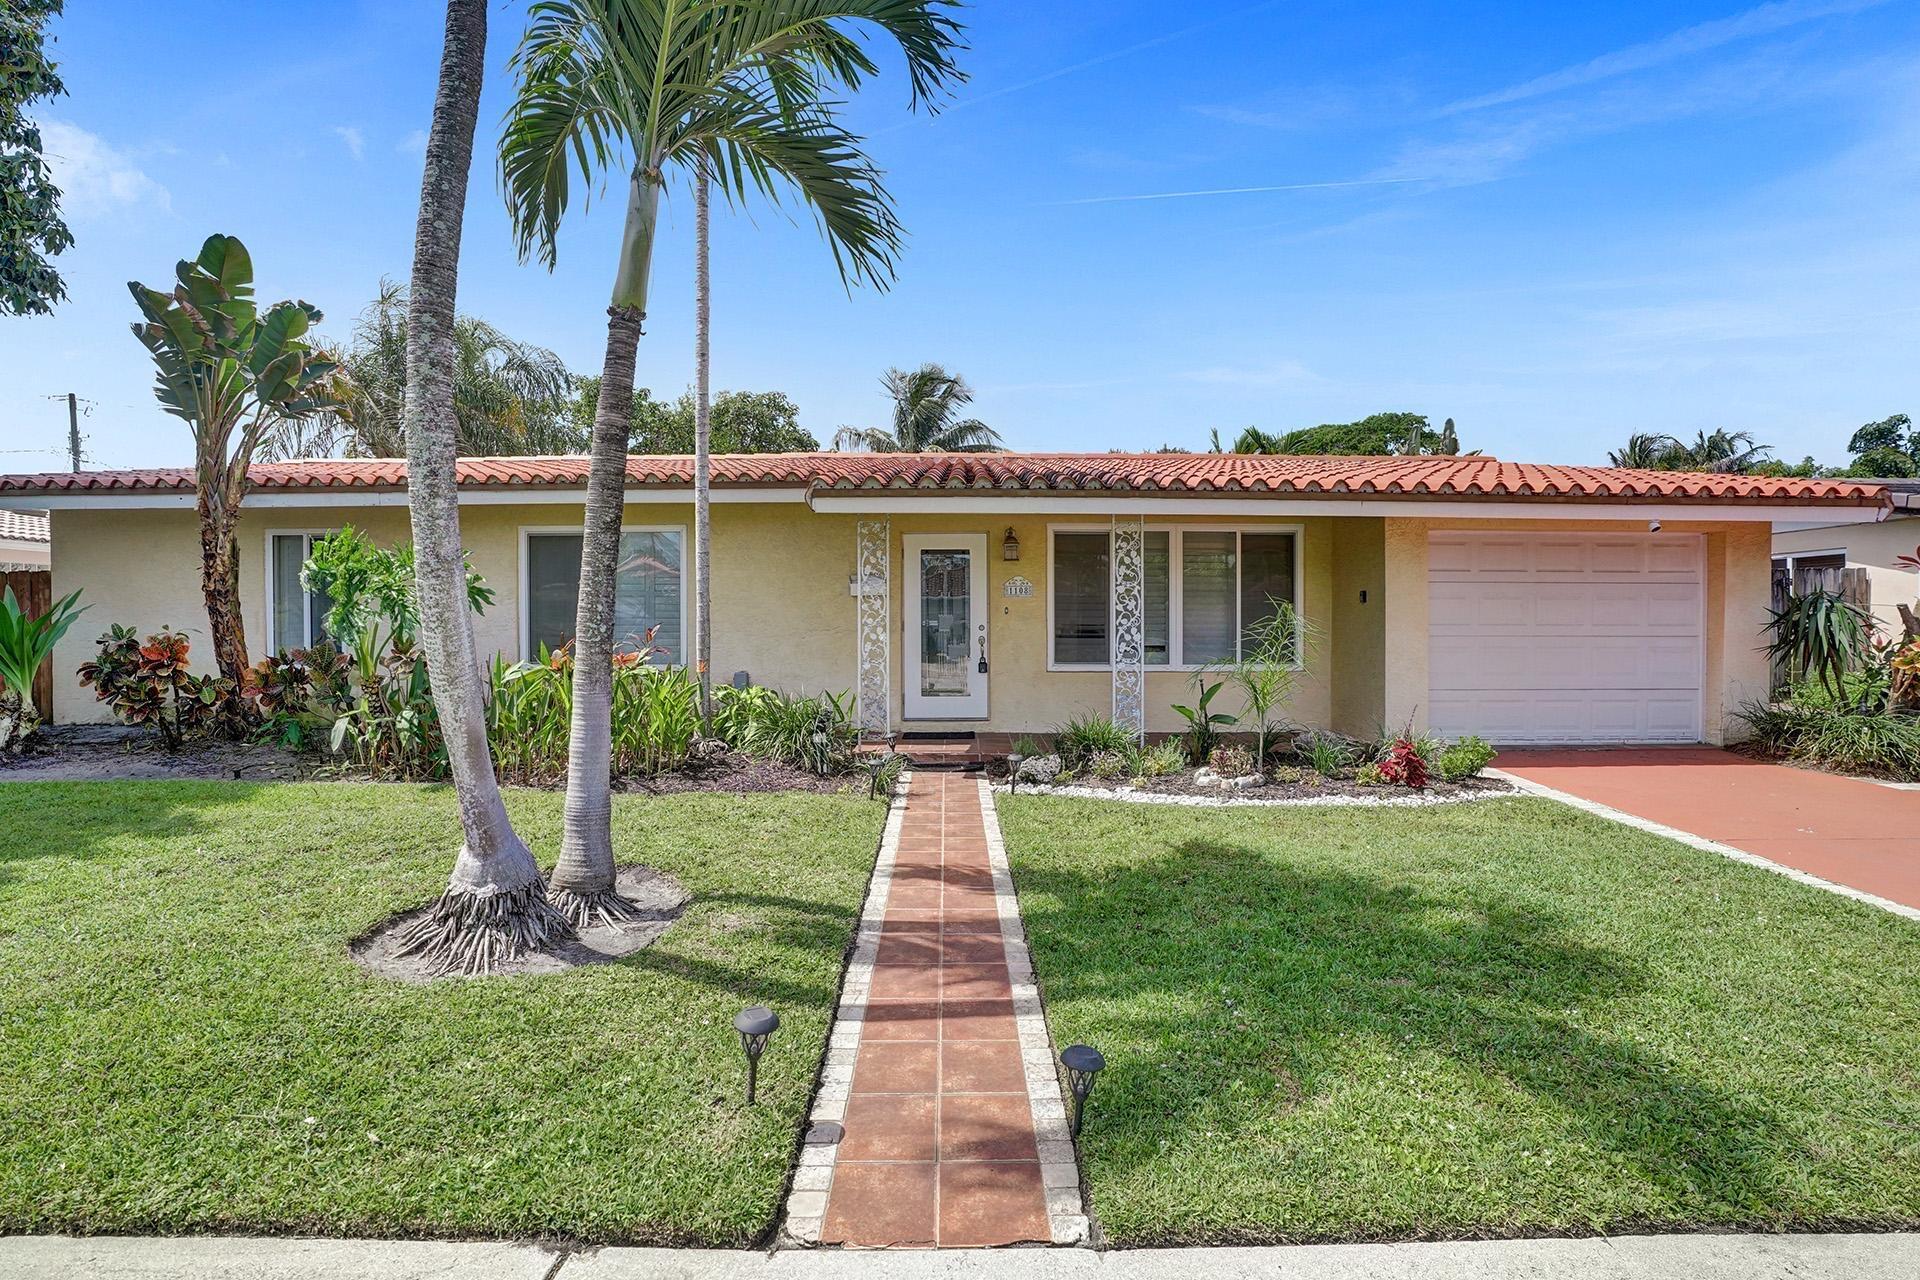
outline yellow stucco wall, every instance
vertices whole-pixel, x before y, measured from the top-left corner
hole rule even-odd
[[[1900,555],[1915,556],[1920,545],[1920,517],[1903,516],[1872,524],[1838,526],[1781,532],[1771,539],[1774,553],[1844,551],[1849,566],[1868,570],[1873,611],[1885,634],[1899,636],[1903,629],[1896,605],[1902,603],[1914,608],[1920,588],[1920,572],[1895,565]]]
[[[1293,721],[1360,735],[1418,720],[1427,697],[1427,520],[1349,517],[1234,520],[1237,528],[1296,526],[1301,532],[1300,583],[1304,615],[1317,632],[1287,714]],[[855,686],[855,601],[847,589],[854,565],[857,516],[815,513],[803,505],[721,502],[713,507],[716,555],[713,577],[715,679],[745,669],[755,682],[792,691],[846,690]],[[899,724],[904,679],[902,539],[913,533],[984,534],[987,548],[991,672],[989,717],[965,727],[1013,732],[1044,731],[1074,713],[1110,711],[1112,686],[1107,672],[1047,670],[1048,527],[1091,523],[1069,517],[914,515],[893,517],[892,714]],[[82,588],[91,610],[55,652],[55,716],[67,722],[104,720],[104,710],[72,676],[108,623],[123,622],[147,631],[169,622],[194,637],[196,659],[211,660],[198,582],[197,538],[192,510],[124,511],[82,509],[53,512],[55,590]],[[1704,532],[1708,536],[1708,736],[1727,736],[1727,712],[1765,686],[1766,668],[1755,647],[1767,600],[1768,530],[1762,525],[1668,524],[1674,532]],[[521,656],[520,546],[523,528],[579,527],[580,509],[568,504],[464,506],[462,539],[497,599],[475,625],[482,655]],[[243,615],[253,657],[266,650],[266,539],[269,531],[331,529],[350,522],[384,541],[407,537],[407,510],[388,508],[254,508],[244,515],[240,542]],[[1146,690],[1149,730],[1168,733],[1184,727],[1171,704],[1191,700],[1191,678],[1181,671],[1149,671]],[[627,508],[627,525],[691,528],[691,504],[636,503]],[[1554,530],[1645,530],[1644,523],[1554,521]],[[1015,574],[1035,584],[1030,598],[1007,598],[1003,586]],[[1001,542],[1011,526],[1022,547],[1018,563],[1002,559]],[[1448,522],[1458,528],[1546,527],[1536,522]],[[1215,707],[1237,712],[1230,690],[1223,690]],[[1196,519],[1154,522],[1183,525],[1220,524]]]

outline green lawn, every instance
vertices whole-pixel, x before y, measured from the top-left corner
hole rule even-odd
[[[554,1235],[588,1240],[745,1245],[771,1230],[803,1117],[885,810],[862,797],[782,795],[616,798],[616,847],[679,878],[696,896],[686,916],[653,947],[620,964],[554,976],[408,986],[373,978],[347,959],[348,941],[394,912],[439,892],[459,837],[449,790],[400,785],[0,784],[0,1232],[302,1231],[386,1235]],[[784,1022],[763,1063],[758,1108],[742,1105],[743,1064],[731,1017],[749,1002],[772,1004]],[[547,858],[558,847],[561,795],[514,791],[508,802],[521,833]]]
[[[1081,1143],[1094,1214],[1120,1244],[1519,1234],[1646,1227],[1920,1225],[1920,924],[1535,798],[1418,810],[1210,810],[1022,796],[1001,802],[1002,818],[1055,1045],[1087,1040],[1107,1056]]]

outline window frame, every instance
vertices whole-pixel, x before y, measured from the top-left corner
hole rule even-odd
[[[298,536],[306,538],[304,562],[311,556],[313,540],[339,533],[341,527],[323,528],[270,528],[264,531],[263,543],[264,579],[265,583],[263,632],[266,636],[268,655],[275,656],[295,648],[308,648],[313,642],[315,620],[312,615],[312,593],[302,589],[304,627],[307,634],[298,645],[282,644],[275,630],[276,616],[274,550],[276,538]]]
[[[531,643],[530,538],[546,535],[584,536],[582,525],[523,525],[518,528],[517,597],[516,601],[518,646],[521,661],[530,662],[535,658]],[[679,539],[681,561],[678,621],[683,651],[681,661],[669,665],[687,667],[686,652],[691,642],[689,623],[689,569],[692,553],[689,543],[687,526],[676,524],[623,524],[620,533],[672,533]]]
[[[1241,539],[1246,534],[1287,534],[1293,536],[1292,603],[1297,615],[1302,618],[1304,525],[1297,523],[1204,522],[1200,523],[1146,522],[1142,531],[1169,533],[1168,636],[1170,661],[1166,664],[1142,664],[1145,673],[1170,672],[1189,674],[1220,665],[1185,662],[1183,613],[1184,593],[1184,567],[1183,536],[1185,532],[1235,534],[1234,624],[1236,654],[1245,629],[1240,618],[1242,554]],[[1045,642],[1047,672],[1111,672],[1113,663],[1062,663],[1055,661],[1055,543],[1057,534],[1107,534],[1111,539],[1113,523],[1064,522],[1047,525],[1047,564]],[[1109,592],[1109,648],[1114,630],[1113,601]],[[1290,665],[1291,671],[1305,670],[1303,651]]]

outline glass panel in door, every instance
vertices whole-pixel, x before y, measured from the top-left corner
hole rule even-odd
[[[919,556],[920,627],[919,644],[919,694],[924,697],[965,697],[970,693],[971,625],[971,555],[965,550],[923,550]]]

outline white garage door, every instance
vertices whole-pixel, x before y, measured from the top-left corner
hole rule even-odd
[[[1701,738],[1703,647],[1703,561],[1701,541],[1694,535],[1434,533],[1430,541],[1430,727],[1443,737],[1474,733],[1497,743],[1697,742]]]

